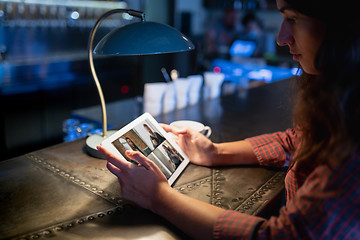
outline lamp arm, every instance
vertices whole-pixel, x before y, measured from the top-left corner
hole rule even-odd
[[[102,114],[103,126],[103,138],[107,137],[107,117],[106,110],[105,101],[102,89],[95,70],[93,59],[93,43],[95,35],[96,32],[102,21],[109,16],[116,13],[128,13],[129,15],[141,18],[142,21],[145,21],[145,14],[142,12],[134,10],[126,9],[115,9],[107,12],[102,15],[97,21],[92,29],[90,33],[88,44],[88,55],[91,72],[97,88],[99,95],[101,103]]]

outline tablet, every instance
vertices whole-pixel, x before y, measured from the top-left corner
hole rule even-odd
[[[131,162],[136,163],[125,155],[125,150],[131,150],[138,151],[151,160],[157,165],[168,180],[169,184],[172,185],[190,161],[186,155],[176,143],[169,133],[167,133],[149,113],[145,113],[115,133],[104,140],[101,144],[103,146],[116,156]]]

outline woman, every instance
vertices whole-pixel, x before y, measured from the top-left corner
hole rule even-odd
[[[150,139],[152,143],[154,148],[156,148],[166,139],[158,133],[157,132],[153,132],[150,127],[146,124],[143,124],[143,126],[145,129],[150,135]]]
[[[179,166],[181,162],[180,155],[179,155],[173,151],[170,147],[164,144],[163,147],[163,148],[167,154],[172,164],[174,169],[175,169]]]
[[[128,137],[126,137],[126,141],[133,151],[137,151],[142,153],[143,154],[144,154],[143,150],[142,150]]]
[[[164,217],[193,237],[201,239],[215,238],[302,239],[360,239],[360,127],[359,123],[360,113],[360,40],[358,26],[359,20],[355,8],[350,6],[350,1],[343,1],[334,7],[328,1],[298,0],[277,0],[277,6],[284,19],[277,40],[278,44],[289,46],[293,59],[299,63],[304,73],[297,80],[298,93],[294,114],[294,128],[282,132],[267,134],[237,142],[216,144],[189,129],[175,129],[164,124],[164,129],[179,135],[179,144],[193,163],[207,166],[260,163],[258,164],[283,167],[288,161],[290,165],[285,181],[287,200],[286,205],[281,209],[278,217],[272,217],[268,220],[232,211],[227,211],[190,198],[175,191],[168,185],[165,178],[152,162],[135,152],[126,152],[129,157],[139,162],[144,167],[137,167],[112,156],[106,150],[98,148],[107,157],[109,170],[117,176],[121,185],[124,197]],[[345,8],[347,17],[335,18],[342,15]]]

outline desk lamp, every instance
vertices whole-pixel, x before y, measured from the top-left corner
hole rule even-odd
[[[96,146],[100,144],[104,139],[116,131],[107,131],[107,117],[104,97],[101,86],[96,73],[93,61],[93,54],[130,56],[139,55],[148,55],[168,53],[187,51],[194,49],[194,46],[188,38],[174,28],[167,25],[154,22],[149,22],[145,21],[145,13],[128,9],[114,9],[103,14],[96,22],[90,33],[88,45],[88,54],[91,71],[94,80],[98,91],[101,103],[102,114],[103,132],[99,134],[90,135],[86,140],[86,149],[89,154],[98,158],[103,158],[103,156],[97,151]],[[93,50],[93,43],[95,34],[99,26],[104,19],[115,13],[126,13],[134,17],[138,17],[142,21],[129,24],[115,29],[102,38]]]

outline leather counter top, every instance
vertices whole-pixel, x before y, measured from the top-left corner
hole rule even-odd
[[[94,158],[86,154],[84,149],[85,139],[59,144],[4,161],[0,163],[0,239],[34,239],[50,237],[56,239],[189,239],[186,235],[165,220],[149,211],[140,208],[122,199],[120,190],[116,177],[106,169],[106,161]],[[203,201],[220,207],[254,215],[261,215],[270,207],[273,200],[278,198],[284,186],[283,180],[285,175],[285,171],[255,166],[243,166],[208,168],[190,164],[173,186],[177,191]],[[236,109],[225,99],[212,100],[205,109],[202,103],[182,111],[158,117],[157,120],[168,123],[176,119],[187,119],[201,121],[213,128],[212,140],[216,142],[234,140],[269,131],[281,130],[289,124],[286,117],[289,113],[287,102],[278,94],[289,86],[287,81],[261,87],[253,93],[250,92],[246,104],[255,108]],[[268,109],[271,102],[282,106],[272,111]],[[260,98],[252,97],[257,91],[259,97],[271,99],[265,103]],[[255,124],[264,120],[266,125]]]

